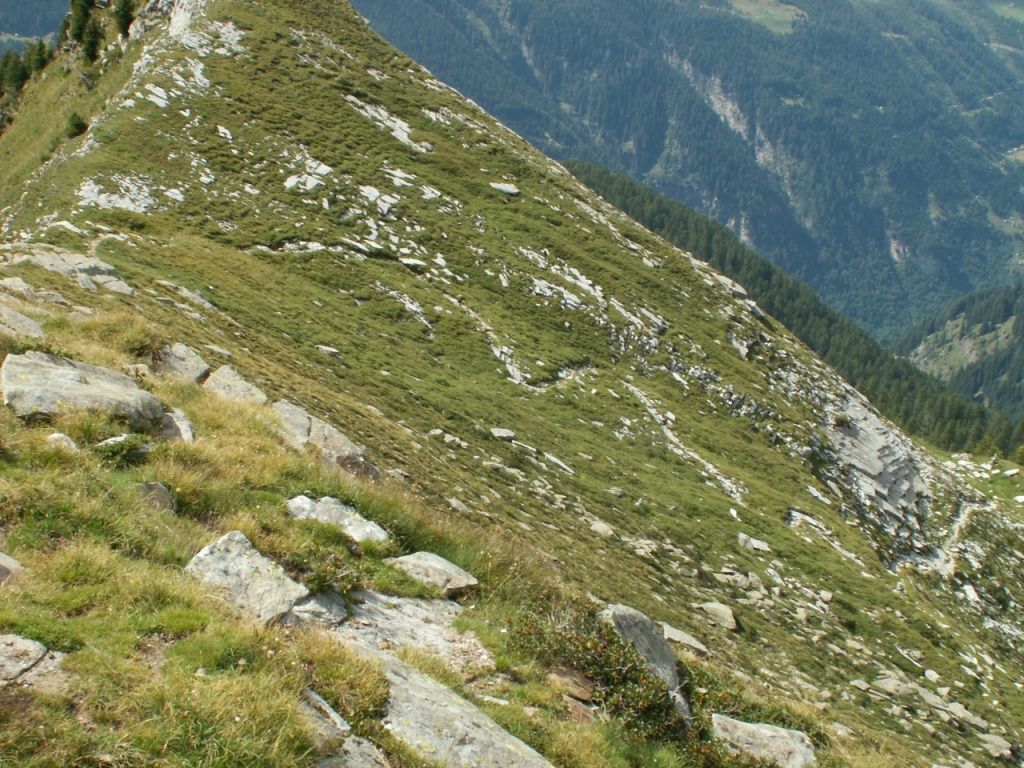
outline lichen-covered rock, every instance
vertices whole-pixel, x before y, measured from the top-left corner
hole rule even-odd
[[[426,584],[438,588],[447,597],[455,596],[472,587],[478,585],[478,581],[469,573],[436,554],[425,552],[418,552],[404,557],[387,559],[385,563],[396,566],[413,578]]]
[[[181,343],[177,343],[164,347],[160,352],[155,363],[156,371],[170,377],[191,383],[201,384],[210,375],[211,369],[196,350]]]
[[[137,483],[136,488],[148,507],[156,511],[164,511],[172,513],[177,513],[177,503],[174,497],[166,486],[158,482]]]
[[[45,337],[43,330],[37,322],[0,303],[0,335],[41,339]]]
[[[208,391],[230,400],[245,402],[257,405],[261,405],[267,403],[269,399],[263,391],[240,376],[229,364],[221,367],[207,378],[202,387]]]
[[[310,414],[306,410],[287,401],[279,401],[271,407],[277,419],[281,433],[294,447],[301,449],[308,445],[315,447],[326,461],[374,476],[378,474],[376,467],[368,460],[364,449],[357,445],[339,430],[326,422]]]
[[[162,419],[164,411],[160,401],[151,394],[139,388],[131,378],[117,372],[39,352],[28,352],[22,355],[8,355],[0,372],[0,378],[5,404],[9,406],[23,419],[32,420],[51,418],[59,414],[79,410],[110,412],[125,419],[135,429],[151,428]]]
[[[678,715],[687,720],[691,717],[689,703],[679,689],[680,685],[675,654],[664,635],[651,619],[641,612],[628,606],[612,604],[608,606],[600,615],[602,619],[612,626],[621,637],[632,645],[644,660],[652,673],[664,682],[672,699]]]
[[[391,764],[373,743],[363,738],[355,736],[349,736],[336,754],[323,759],[317,763],[317,768],[390,768]]]
[[[194,443],[194,433],[192,423],[181,409],[173,409],[172,411],[165,413],[161,420],[159,436],[164,440],[179,441],[187,443]]]
[[[712,714],[712,725],[714,738],[724,741],[734,751],[756,759],[776,764],[780,768],[813,768],[817,763],[813,744],[806,734],[799,731],[785,729],[765,724],[750,724],[717,714]]]
[[[44,659],[47,653],[46,647],[39,643],[16,635],[6,634],[8,635],[0,635],[0,681],[9,681],[16,680]]]
[[[223,592],[238,608],[265,624],[273,622],[287,613],[300,601],[309,596],[308,590],[288,577],[283,568],[261,554],[240,531],[233,531],[199,552],[186,567],[185,571],[197,577],[206,584]]]
[[[338,528],[351,538],[360,543],[369,541],[380,542],[387,542],[390,538],[387,532],[377,524],[364,518],[353,508],[331,497],[324,497],[317,501],[302,495],[288,501],[288,508],[291,516],[298,520],[312,519]]]

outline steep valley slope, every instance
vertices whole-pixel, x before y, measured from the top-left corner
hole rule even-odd
[[[373,34],[343,0],[155,0],[139,12],[129,41],[113,38],[95,67],[83,68],[72,46],[31,84],[0,144],[0,256],[4,306],[39,322],[46,340],[4,340],[9,360],[34,349],[104,367],[129,366],[143,386],[196,423],[195,445],[95,447],[118,423],[71,415],[53,424],[20,421],[5,411],[0,498],[3,552],[28,565],[28,576],[3,588],[0,630],[67,651],[72,692],[17,699],[0,721],[0,764],[301,765],[315,762],[299,736],[274,740],[275,756],[230,761],[237,720],[261,738],[291,717],[288,701],[265,690],[264,720],[225,716],[223,701],[256,702],[259,679],[295,686],[303,670],[332,691],[328,669],[364,680],[305,635],[270,627],[245,645],[201,597],[182,567],[207,545],[240,528],[262,552],[274,554],[312,590],[372,588],[397,596],[430,597],[395,574],[383,559],[431,544],[482,580],[456,626],[475,629],[496,661],[481,677],[496,687],[461,692],[555,765],[742,765],[725,755],[700,763],[678,737],[637,736],[618,763],[565,741],[567,732],[614,745],[604,728],[630,727],[621,711],[595,726],[573,725],[562,698],[522,658],[530,625],[563,629],[557,609],[530,601],[538,578],[595,602],[629,605],[700,639],[712,658],[680,657],[697,723],[690,739],[706,743],[711,711],[810,730],[823,765],[993,765],[1017,759],[1024,732],[1023,517],[1014,469],[931,453],[904,436],[730,281],[632,222],[498,122]],[[229,366],[275,401],[290,401],[364,446],[378,479],[350,479],[275,441],[268,404],[240,405],[149,372],[172,342],[190,345],[215,367]],[[394,548],[362,553],[286,516],[286,501],[296,495],[342,497],[395,536]],[[382,684],[331,698],[359,733],[381,743],[393,765],[428,765],[378,727]],[[126,488],[151,479],[165,481],[182,506],[178,515],[144,516]],[[69,751],[60,758],[24,738],[45,716]],[[456,687],[475,684],[411,650],[403,659]],[[47,442],[57,426],[90,450],[70,455]],[[90,123],[83,136],[65,138],[72,112]],[[161,716],[180,730],[153,735]],[[184,745],[207,756],[189,764]]]

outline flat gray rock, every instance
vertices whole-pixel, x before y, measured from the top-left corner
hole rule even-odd
[[[9,406],[24,420],[38,420],[77,410],[109,412],[126,419],[134,429],[147,429],[159,422],[164,412],[159,400],[151,394],[140,389],[131,378],[117,372],[38,352],[28,352],[22,355],[8,355],[0,372],[0,378],[5,404]]]
[[[2,584],[10,578],[20,573],[24,570],[23,566],[15,559],[1,552],[0,553],[0,584]]]
[[[0,681],[12,681],[19,678],[43,660],[47,653],[46,647],[39,643],[16,635],[0,635]]]
[[[263,391],[240,376],[231,366],[227,365],[220,368],[208,377],[202,386],[208,391],[230,400],[245,402],[257,405],[261,405],[267,403],[269,399]]]
[[[666,623],[662,623],[663,637],[671,643],[678,644],[688,651],[699,657],[707,657],[710,653],[706,646],[693,636]]]
[[[735,631],[739,628],[732,611],[729,607],[719,603],[714,602],[710,602],[696,606],[701,610],[715,623],[727,630],[731,631]]]
[[[798,731],[785,729],[765,724],[750,724],[717,714],[712,714],[712,726],[714,738],[724,741],[732,751],[770,763],[774,763],[780,768],[814,768],[817,764],[813,744],[807,735]]]
[[[317,768],[390,768],[391,764],[374,744],[362,737],[352,736],[345,740],[341,748],[336,754],[321,760],[317,763]]]
[[[37,322],[0,303],[0,335],[41,339],[45,337],[43,330]]]
[[[388,533],[377,524],[362,517],[355,508],[348,506],[331,497],[324,497],[317,501],[302,495],[287,501],[289,512],[294,519],[301,520],[312,519],[338,528],[351,538],[360,543],[368,541],[385,542],[390,540]]]
[[[31,687],[40,692],[52,694],[63,694],[67,692],[69,681],[69,675],[62,670],[62,664],[67,654],[52,651],[48,651],[40,661],[17,679],[17,684]]]
[[[160,352],[155,363],[156,371],[166,376],[190,383],[201,384],[210,374],[211,368],[194,349],[181,343],[177,343],[164,347]]]
[[[323,592],[306,598],[295,604],[292,609],[282,616],[279,623],[296,626],[316,626],[330,628],[335,628],[342,624],[348,617],[348,608],[345,599],[341,596],[332,592]]]
[[[271,623],[286,614],[300,601],[308,597],[310,593],[306,588],[289,578],[283,568],[262,555],[240,531],[233,531],[199,552],[186,567],[185,571],[199,578],[202,582],[223,592],[238,608],[265,624]]]
[[[408,665],[392,657],[381,656],[380,660],[390,684],[390,693],[384,725],[392,734],[427,760],[452,768],[551,768],[551,764],[530,747],[504,730],[482,711],[449,689]]]
[[[498,440],[506,442],[513,442],[516,438],[516,434],[514,431],[502,428],[493,428],[490,430],[492,437]]]
[[[364,449],[357,445],[342,432],[326,422],[310,414],[305,409],[283,400],[275,403],[272,407],[282,434],[292,446],[300,450],[308,445],[317,449],[326,461],[375,476],[378,471],[368,459]]]
[[[621,638],[631,644],[646,663],[651,672],[665,683],[679,716],[687,720],[691,718],[690,704],[679,690],[680,685],[675,654],[661,629],[648,617],[641,612],[628,606],[612,604],[600,613],[600,617],[614,628]]]
[[[351,727],[348,722],[335,711],[321,696],[311,689],[306,688],[301,694],[301,710],[310,727],[311,733],[317,746],[321,748],[328,744],[343,740],[351,734]]]
[[[438,555],[427,552],[419,552],[404,557],[387,559],[385,563],[399,568],[415,579],[430,586],[436,587],[447,597],[455,596],[479,583],[472,575]]]
[[[138,483],[136,487],[140,495],[146,503],[149,508],[158,511],[164,511],[172,513],[176,513],[178,508],[176,500],[167,487],[161,483],[157,482]]]
[[[76,453],[80,450],[73,440],[68,436],[62,433],[55,433],[47,436],[47,443],[54,448],[67,451],[71,453]]]
[[[172,411],[165,413],[161,420],[159,436],[164,440],[179,441],[189,443],[194,442],[194,433],[192,423],[181,409],[173,409]]]

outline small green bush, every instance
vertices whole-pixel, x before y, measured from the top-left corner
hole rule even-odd
[[[69,116],[65,132],[69,139],[75,138],[83,134],[87,131],[89,126],[85,119],[78,112],[74,112]]]

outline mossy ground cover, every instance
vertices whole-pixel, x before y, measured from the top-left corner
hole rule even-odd
[[[229,363],[272,396],[297,402],[367,446],[378,465],[407,473],[409,483],[378,486],[340,478],[285,450],[259,414],[212,401],[198,389],[151,379],[146,384],[196,420],[197,445],[162,445],[140,466],[120,466],[91,452],[69,458],[44,447],[45,428],[22,429],[7,417],[4,518],[12,548],[43,580],[20,609],[4,609],[4,626],[67,649],[101,634],[131,679],[141,644],[166,636],[176,643],[238,631],[177,572],[197,549],[222,532],[239,529],[307,584],[367,585],[418,596],[424,592],[380,563],[387,555],[429,548],[481,577],[488,599],[465,617],[521,677],[508,694],[542,710],[540,725],[517,709],[488,711],[564,765],[715,765],[639,744],[588,763],[618,731],[569,727],[558,699],[541,684],[543,664],[508,645],[495,620],[522,621],[533,591],[549,597],[550,581],[632,606],[696,634],[714,648],[715,665],[759,674],[750,694],[804,702],[819,718],[856,725],[853,745],[820,739],[827,753],[870,763],[875,752],[925,764],[945,748],[919,728],[889,744],[885,735],[898,724],[885,706],[865,696],[838,697],[853,678],[873,674],[827,648],[854,639],[915,679],[921,674],[899,649],[921,650],[943,678],[958,679],[956,648],[990,647],[994,639],[951,601],[948,585],[938,578],[885,571],[863,532],[807,489],[830,494],[799,456],[774,444],[766,425],[802,443],[819,430],[817,406],[774,385],[787,366],[815,367],[809,354],[772,320],[754,321],[682,255],[619,215],[587,213],[601,204],[573,180],[371,35],[344,3],[220,1],[208,6],[206,21],[231,23],[244,33],[239,54],[198,56],[174,45],[158,53],[163,65],[120,93],[143,52],[141,43],[109,56],[91,90],[83,88],[74,62],[60,58],[26,93],[18,118],[0,141],[18,162],[0,165],[0,201],[15,233],[100,257],[137,289],[136,297],[104,297],[24,263],[4,271],[99,311],[91,319],[60,312],[44,317],[49,349],[109,367],[138,362],[169,340],[187,342],[217,365]],[[282,502],[297,493],[338,496],[395,533],[395,545],[361,556],[328,529],[289,521]],[[1019,664],[1007,653],[999,680],[957,692],[969,709],[1013,729],[1024,704],[1011,682]],[[146,180],[156,201],[145,214],[87,205],[78,192],[91,180],[113,192],[117,175]],[[740,604],[747,595],[714,579],[725,565],[770,581],[769,567],[787,579],[773,611]],[[130,485],[150,478],[172,486],[181,507],[177,517],[146,512]],[[420,153],[355,109],[346,97],[387,109],[433,150]],[[335,170],[313,189],[285,188],[298,149]],[[738,634],[710,627],[690,605],[707,600],[729,601],[743,626]],[[44,107],[59,100],[93,121],[89,133],[51,148],[63,118]],[[700,462],[675,454],[662,429],[671,410],[671,430],[686,447],[746,488],[738,502]],[[88,445],[116,433],[120,425],[80,416],[55,425]],[[182,301],[161,279],[201,292],[219,309],[194,317],[165,300]],[[809,530],[785,525],[792,508],[827,524],[847,556]],[[716,386],[760,404],[775,416],[747,417],[730,412]],[[642,333],[609,304],[612,297],[637,318],[644,309],[666,320],[659,333]],[[210,88],[186,92],[171,74],[199,58]],[[836,596],[831,607],[802,620],[794,607],[826,588]],[[714,709],[736,685],[723,672],[698,698]],[[306,759],[307,743],[297,736],[274,747],[282,765]],[[573,308],[534,288],[541,279],[575,293],[589,309]],[[492,347],[508,346],[532,386],[513,382]],[[91,554],[114,575],[76,575],[74,552]],[[183,93],[165,108],[137,96],[148,84]],[[266,675],[281,675],[288,695],[309,680],[269,659]],[[797,670],[835,695],[824,702],[792,686]],[[694,366],[714,371],[719,381],[710,387],[671,375]],[[767,540],[773,552],[758,555],[737,546],[740,532]],[[87,744],[98,754],[122,737],[116,723]],[[359,189],[401,196],[385,215]],[[180,670],[159,695],[187,695],[187,672]],[[350,704],[344,712],[372,727],[374,705]],[[729,342],[730,334],[758,340],[747,360]],[[605,306],[583,288],[570,269],[600,286]],[[512,428],[519,444],[493,439],[492,427]],[[515,183],[522,194],[509,198],[490,183]],[[767,704],[731,710],[773,718]],[[395,184],[396,169],[416,177],[412,187]],[[381,248],[356,249],[377,229]],[[592,529],[594,517],[614,528],[610,538]],[[152,756],[158,736],[132,747]],[[121,578],[140,592],[111,593]],[[412,255],[435,271],[399,260]],[[204,186],[197,166],[217,179]],[[466,445],[444,443],[439,429]],[[51,226],[64,218],[80,231]],[[181,204],[160,191],[181,190]],[[43,155],[57,159],[36,173]]]

